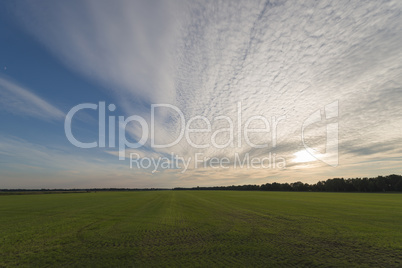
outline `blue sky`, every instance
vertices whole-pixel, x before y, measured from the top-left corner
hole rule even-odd
[[[333,177],[359,177],[401,173],[402,81],[402,4],[398,1],[308,1],[301,3],[286,1],[194,1],[190,3],[177,1],[40,1],[2,1],[0,8],[0,188],[152,187],[201,186],[303,181],[312,182]],[[85,103],[100,104],[115,104],[116,111],[106,111],[106,116],[127,118],[133,115],[141,117],[150,127],[152,104],[170,104],[183,114],[166,107],[155,110],[153,137],[150,128],[144,144],[138,148],[125,148],[126,160],[119,160],[119,147],[76,148],[65,136],[65,117],[74,106]],[[72,131],[76,139],[85,142],[97,141],[99,130],[98,110],[84,109],[76,113],[72,121]],[[191,122],[192,129],[206,129],[206,119],[210,122],[210,131],[186,134],[173,145],[166,148],[157,148],[151,144],[166,144],[175,140],[183,129],[181,123]],[[144,136],[144,130],[138,122],[130,122],[123,133],[129,142],[136,143]],[[246,158],[282,162],[284,166],[236,166],[237,160]],[[130,168],[130,152],[137,156],[137,164],[149,164]],[[247,127],[266,131],[250,133],[247,140],[243,131]],[[153,166],[151,160],[162,162],[170,158],[165,168]],[[226,162],[223,166],[213,166],[213,158]],[[117,145],[121,128],[115,127]],[[196,154],[204,159],[195,165]],[[179,167],[171,164],[180,158]],[[184,161],[189,161],[189,166],[184,170]]]

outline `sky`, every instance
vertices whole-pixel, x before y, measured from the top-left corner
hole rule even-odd
[[[17,0],[0,2],[0,188],[87,188],[91,187],[162,188],[272,183],[300,181],[310,183],[336,177],[366,177],[402,173],[402,1],[363,1],[122,1],[31,1]]]

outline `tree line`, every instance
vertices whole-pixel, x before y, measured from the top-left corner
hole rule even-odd
[[[402,176],[393,174],[386,176],[379,176],[371,178],[348,178],[350,179],[338,178],[328,179],[325,181],[320,181],[314,184],[310,184],[301,182],[300,181],[292,183],[268,183],[260,185],[242,185],[203,187],[184,188],[180,187],[174,188],[174,190],[234,190],[257,191],[305,191],[328,192],[389,192],[402,191]]]
[[[276,182],[259,185],[242,185],[203,187],[199,187],[185,188],[181,187],[173,188],[173,190],[234,190],[257,191],[305,191],[328,192],[402,192],[402,176],[393,174],[386,176],[379,176],[371,178],[348,178],[350,179],[338,178],[328,179],[325,181],[320,181],[314,184],[310,184],[301,182],[300,181],[292,183],[278,183]],[[73,189],[45,189],[0,189],[0,194],[15,193],[73,193],[111,191],[155,191],[172,190],[168,188],[95,188]]]
[[[96,192],[111,191],[115,192],[116,191],[155,191],[172,190],[168,188],[83,188],[65,189],[59,188],[61,189],[53,189],[43,188],[41,189],[0,189],[0,194],[14,193],[28,194],[26,193],[33,194],[37,193],[39,194],[44,193],[42,194],[63,193],[79,193]]]

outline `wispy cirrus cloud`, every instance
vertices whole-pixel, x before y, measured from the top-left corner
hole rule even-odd
[[[36,95],[26,88],[18,84],[10,79],[4,77],[0,77],[0,99],[1,109],[11,113],[20,115],[28,117],[32,117],[44,120],[60,120],[64,118],[65,114],[60,110],[48,102]]]
[[[20,1],[16,3],[16,14],[21,23],[41,42],[48,48],[65,64],[73,70],[85,75],[118,93],[121,103],[125,100],[131,102],[140,97],[140,102],[147,102],[165,100],[169,97],[174,100],[174,89],[173,72],[169,54],[175,39],[174,34],[175,30],[174,7],[177,3],[170,3],[163,1],[118,1],[114,3],[106,1],[71,1],[67,4],[50,1],[45,1],[40,5],[35,5],[28,1]]]
[[[127,170],[123,164],[111,161],[101,155],[98,157],[88,157],[84,155],[78,155],[74,148],[58,146],[58,147],[34,143],[27,140],[11,136],[0,135],[0,175],[2,188],[51,188],[64,187],[68,188],[81,187],[112,187],[116,185],[124,186],[129,184],[136,188],[136,182],[130,179],[130,177],[137,174],[137,170]],[[140,186],[145,188],[145,183]]]

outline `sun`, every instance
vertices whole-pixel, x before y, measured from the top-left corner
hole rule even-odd
[[[296,157],[291,161],[299,163],[308,162],[316,161],[317,159],[305,150],[302,150],[292,154]]]

